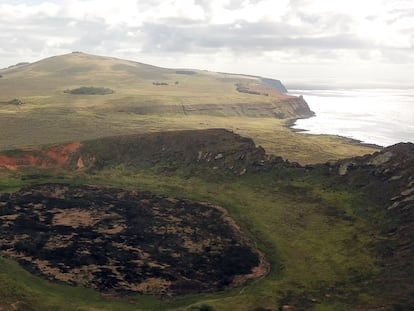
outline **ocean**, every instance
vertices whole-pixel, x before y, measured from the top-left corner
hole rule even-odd
[[[336,90],[290,90],[288,94],[297,95],[302,95],[316,116],[306,119],[297,120],[291,128],[303,130],[311,134],[330,134],[343,136],[355,139],[365,143],[387,146],[401,142],[414,142],[414,89],[338,89]]]

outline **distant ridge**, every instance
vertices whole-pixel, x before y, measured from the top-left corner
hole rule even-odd
[[[2,77],[0,85],[0,102],[6,102],[13,98],[22,98],[35,96],[38,103],[42,106],[44,98],[38,96],[48,96],[49,101],[75,103],[82,99],[63,94],[65,90],[84,88],[107,88],[113,90],[114,94],[105,97],[104,101],[107,109],[110,105],[115,111],[143,114],[161,113],[210,115],[284,118],[301,118],[313,115],[305,101],[297,97],[287,95],[285,86],[278,80],[249,75],[213,72],[194,69],[169,69],[111,57],[99,56],[78,52],[62,55],[54,56],[31,63],[13,66],[0,70]],[[93,106],[98,110],[103,104],[102,100]]]
[[[285,89],[279,80],[236,74],[227,74],[196,69],[175,68],[169,69],[123,59],[76,52],[46,58],[29,64],[0,70],[0,131],[3,135],[0,139],[0,150],[30,146],[47,143],[58,143],[124,134],[140,133],[177,129],[201,129],[219,127],[238,131],[242,122],[251,125],[266,117],[268,129],[257,128],[250,132],[249,137],[255,138],[265,132],[274,133],[274,125],[283,127],[286,121],[299,118],[306,118],[314,115],[304,99],[284,93]],[[272,138],[265,141],[255,141],[260,144],[272,143]],[[15,105],[11,102],[24,103]]]

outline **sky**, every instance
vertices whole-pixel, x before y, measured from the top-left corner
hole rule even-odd
[[[121,0],[113,1],[91,0],[0,0],[0,68],[21,62],[32,62],[51,56],[78,51],[133,60],[163,67],[188,68],[259,75],[279,79],[292,88],[316,87],[399,87],[414,88],[414,0],[170,0]]]

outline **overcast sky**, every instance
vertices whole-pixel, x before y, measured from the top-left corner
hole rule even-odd
[[[124,58],[165,67],[183,67],[261,75],[280,79],[290,86],[299,86],[303,84],[341,86],[414,86],[414,0],[171,0],[121,0],[113,1],[91,0],[0,0],[0,68],[24,61],[34,61],[50,56],[76,51]]]

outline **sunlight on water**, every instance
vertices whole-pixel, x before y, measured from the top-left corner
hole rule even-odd
[[[363,142],[386,146],[401,142],[414,142],[414,89],[405,90],[385,89],[359,89],[355,90],[291,90],[289,94],[296,95],[303,95],[310,107],[317,115],[311,118],[298,120],[292,128],[302,129],[312,134],[331,134],[344,136],[359,140]]]

